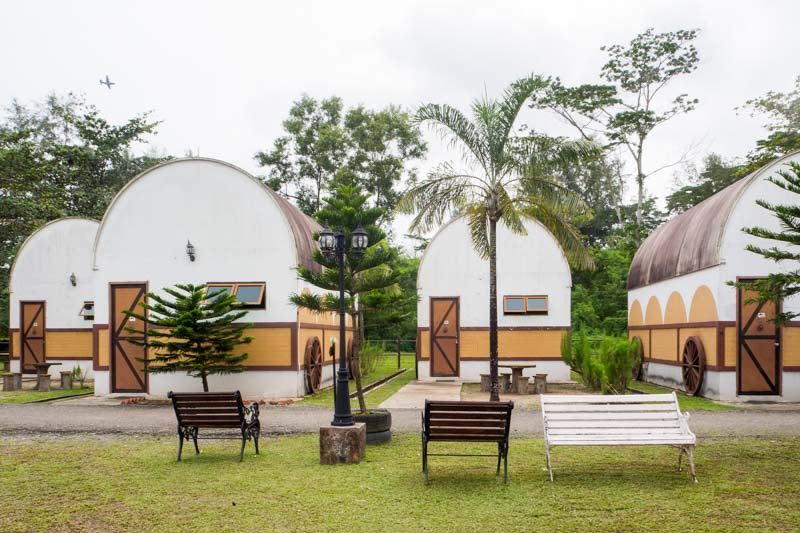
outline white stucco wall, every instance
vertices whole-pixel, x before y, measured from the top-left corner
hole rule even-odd
[[[94,300],[93,272],[91,266],[91,251],[98,222],[82,218],[65,218],[48,223],[30,236],[23,244],[18,252],[10,274],[10,328],[20,328],[19,302],[27,300],[46,300],[46,328],[91,328],[93,323],[79,316],[84,301]],[[73,272],[76,276],[76,286],[72,286],[69,278]]]
[[[500,327],[525,326],[556,326],[565,327],[570,325],[571,272],[567,261],[560,247],[551,234],[538,222],[526,221],[527,235],[516,235],[503,224],[498,225],[497,246],[497,271],[498,323]],[[489,327],[489,262],[478,255],[472,245],[466,220],[462,218],[453,221],[442,228],[432,240],[421,261],[418,274],[418,327],[429,327],[429,297],[434,296],[460,296],[460,326],[465,327]],[[502,309],[503,295],[549,295],[549,311],[547,315],[504,315]]]
[[[198,283],[236,281],[266,281],[266,309],[250,311],[246,320],[257,322],[287,322],[296,320],[296,309],[288,302],[288,295],[300,289],[295,270],[297,261],[294,241],[289,225],[272,195],[256,180],[232,166],[217,161],[197,159],[176,161],[156,167],[128,184],[113,202],[101,223],[94,250],[96,322],[109,323],[108,283],[148,281],[150,290],[155,292],[179,282]],[[192,263],[186,253],[186,241],[191,241],[196,251],[196,260]]]

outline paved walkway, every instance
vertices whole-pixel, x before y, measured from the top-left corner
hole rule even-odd
[[[388,399],[380,404],[380,408],[399,409],[423,409],[425,404],[426,399],[441,401],[459,401],[461,398],[461,382],[426,382],[412,381],[403,387],[396,393]]]
[[[57,434],[148,435],[174,435],[177,430],[172,406],[132,405],[89,405],[66,402],[62,403],[15,405],[0,405],[0,436]],[[689,426],[701,437],[760,436],[800,436],[800,411],[771,411],[766,407],[761,412],[753,409],[718,412],[693,412]],[[261,419],[263,431],[268,435],[316,433],[319,427],[331,421],[332,409],[299,406],[281,407],[268,406],[262,409]],[[519,409],[512,415],[512,432],[516,435],[542,436],[541,415],[539,411]],[[394,432],[419,432],[420,411],[416,409],[392,409]]]

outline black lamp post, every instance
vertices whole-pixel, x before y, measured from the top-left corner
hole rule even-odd
[[[338,270],[339,310],[340,325],[339,330],[339,367],[336,381],[335,408],[334,416],[332,426],[350,426],[354,424],[350,406],[347,363],[346,353],[341,352],[346,350],[346,336],[344,278],[345,256],[348,249],[344,232],[339,231],[333,232],[326,228],[319,233],[319,245],[324,257],[331,259],[336,259]],[[366,249],[368,244],[367,232],[359,225],[357,229],[352,232],[351,249],[355,257],[360,257]]]

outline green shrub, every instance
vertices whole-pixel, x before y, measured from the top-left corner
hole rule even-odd
[[[360,347],[359,354],[359,358],[360,368],[362,376],[366,376],[375,371],[377,367],[378,363],[384,352],[383,346],[378,344],[369,343],[365,343]]]
[[[568,334],[563,335],[561,345],[562,357],[572,370],[580,375],[580,379],[589,389],[601,391],[605,394],[620,394],[624,393],[632,377],[632,371],[638,363],[639,346],[635,340],[611,336],[588,337],[582,330],[576,336]]]

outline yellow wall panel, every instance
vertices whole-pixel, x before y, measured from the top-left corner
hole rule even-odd
[[[682,354],[684,345],[687,339],[692,336],[700,337],[706,356],[706,364],[714,367],[717,363],[717,327],[706,328],[688,328],[680,330],[680,340],[679,347],[680,349],[679,360]]]
[[[462,330],[460,333],[459,345],[460,343],[460,357],[465,358],[486,358],[489,354],[489,336],[488,331],[482,331]],[[500,350],[501,354],[502,357],[502,350]]]
[[[56,359],[61,358],[77,357],[88,358],[92,356],[92,332],[89,328],[83,331],[46,331],[46,358],[52,358]]]
[[[655,329],[650,332],[652,337],[651,346],[652,352],[651,357],[654,359],[673,361],[678,361],[677,346],[677,329]]]
[[[725,345],[724,362],[725,366],[736,367],[737,351],[737,331],[736,327],[724,327],[724,347]]]
[[[418,339],[418,351],[420,359],[428,359],[430,356],[430,334],[429,330],[423,330],[419,332]]]
[[[318,324],[338,327],[339,323],[339,318],[338,313],[319,313],[302,308],[298,308],[298,321],[302,324]],[[352,327],[352,320],[350,315],[346,315],[345,318],[347,327]]]
[[[785,327],[782,331],[782,357],[784,366],[800,366],[800,328],[796,327]]]
[[[291,328],[251,328],[246,331],[246,335],[254,338],[250,344],[237,346],[234,353],[248,353],[248,358],[245,364],[249,366],[291,366],[292,332]]]
[[[98,364],[102,367],[109,367],[110,338],[108,329],[99,329],[96,330],[98,337]]]
[[[11,337],[10,341],[11,345],[10,350],[13,355],[14,359],[19,359],[21,353],[20,340],[21,336],[19,331],[11,331]]]

